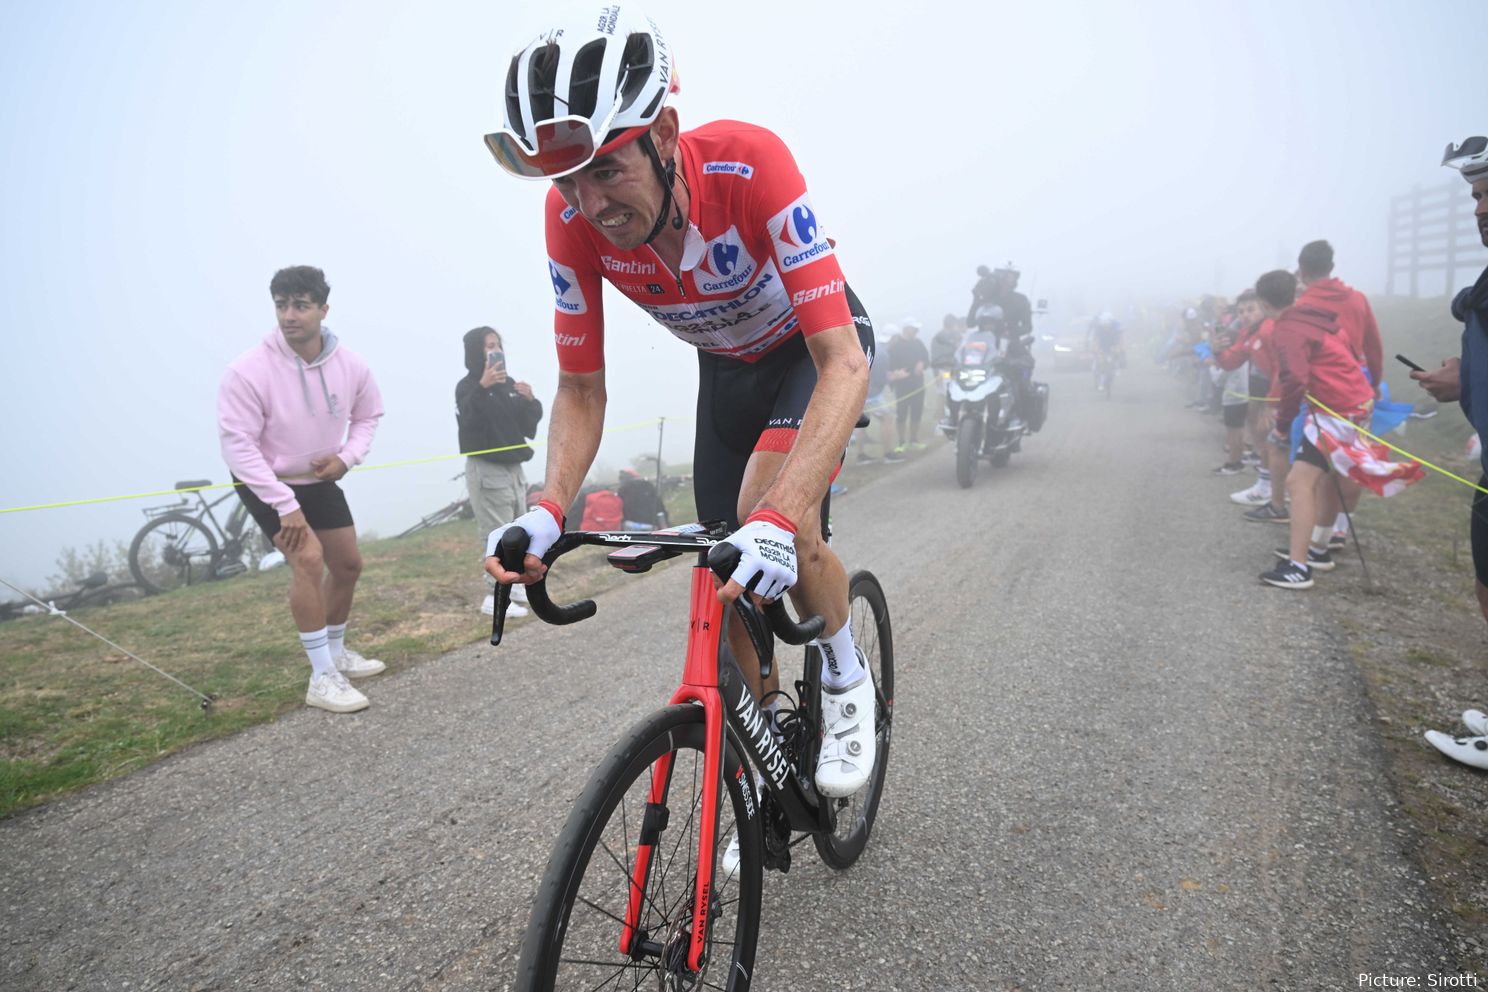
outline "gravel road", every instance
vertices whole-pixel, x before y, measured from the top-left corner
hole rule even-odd
[[[1357,990],[1362,976],[1454,975],[1455,966],[1390,791],[1362,680],[1310,594],[1265,589],[1255,581],[1282,529],[1244,523],[1223,498],[1236,481],[1211,477],[1220,433],[1212,420],[1184,410],[1169,379],[1133,373],[1102,401],[1082,375],[1054,378],[1052,421],[1005,470],[986,470],[970,492],[955,486],[951,451],[944,445],[840,499],[833,514],[844,559],[877,572],[889,593],[897,651],[896,728],[888,791],[869,850],[855,869],[833,874],[802,846],[789,875],[767,874],[757,989],[773,990]],[[604,594],[597,619],[565,629],[525,624],[497,651],[480,643],[366,687],[374,707],[351,717],[306,710],[0,823],[0,986],[8,990],[506,990],[531,896],[568,807],[617,732],[667,696],[681,670],[687,569],[672,567]]]

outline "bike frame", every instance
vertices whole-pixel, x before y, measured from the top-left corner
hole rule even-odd
[[[722,774],[726,728],[732,731],[739,751],[764,772],[763,781],[794,830],[811,831],[830,829],[831,804],[820,802],[813,786],[804,787],[793,772],[792,764],[777,743],[738,666],[730,655],[720,650],[725,608],[717,597],[713,574],[700,554],[691,577],[689,632],[682,681],[669,702],[699,704],[704,711],[705,745],[698,855],[688,967],[699,972],[707,933],[709,903],[712,890],[719,805],[722,801]],[[638,929],[656,838],[643,829],[632,873],[631,890],[619,944],[620,952],[629,956]],[[653,809],[664,805],[670,782],[671,754],[661,756],[654,767],[648,802]],[[819,672],[807,671],[807,681],[819,691]],[[814,747],[802,760],[802,766],[815,767]],[[744,788],[753,790],[753,773],[746,770]],[[801,706],[816,703],[802,699]]]

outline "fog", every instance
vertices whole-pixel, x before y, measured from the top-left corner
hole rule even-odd
[[[327,325],[370,363],[388,407],[368,464],[456,453],[453,396],[464,330],[489,323],[504,332],[511,370],[548,400],[557,379],[540,211],[545,187],[509,178],[495,166],[479,137],[500,125],[500,89],[508,56],[551,18],[549,5],[439,2],[10,3],[0,15],[0,282],[4,303],[0,508],[165,489],[180,478],[224,479],[213,409],[222,368],[274,326],[267,280],[282,265],[318,264],[333,286]],[[1455,180],[1438,165],[1444,143],[1488,129],[1482,54],[1483,2],[1207,2],[955,4],[649,3],[676,55],[683,127],[731,117],[769,126],[793,148],[849,280],[879,323],[964,311],[977,264],[1016,260],[1027,293],[1070,308],[1240,290],[1264,269],[1290,264],[1303,241],[1326,236],[1337,248],[1339,276],[1370,293],[1385,288],[1385,215],[1391,194]],[[696,362],[690,350],[616,296],[606,300],[611,425],[668,415],[667,460],[689,461]],[[63,546],[130,537],[153,499],[0,514],[0,577],[39,584]],[[463,492],[459,458],[417,466],[355,473],[345,482],[360,529],[389,535]],[[657,443],[654,426],[610,435],[600,458],[614,468]]]

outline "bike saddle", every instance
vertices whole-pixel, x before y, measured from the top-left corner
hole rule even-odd
[[[178,491],[192,489],[197,489],[209,486],[212,484],[210,480],[191,480],[187,481],[179,481],[175,483],[174,489]]]

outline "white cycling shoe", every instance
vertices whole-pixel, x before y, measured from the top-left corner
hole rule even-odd
[[[1425,740],[1445,755],[1464,764],[1481,769],[1488,770],[1488,736],[1455,737],[1434,730],[1424,732]]]
[[[1488,715],[1476,709],[1469,709],[1462,714],[1462,721],[1474,736],[1488,736]]]
[[[862,680],[834,693],[823,688],[821,700],[823,736],[815,776],[816,788],[825,796],[837,798],[853,795],[867,783],[875,763],[876,751],[875,719],[876,715],[876,696],[871,674],[866,668]]]

